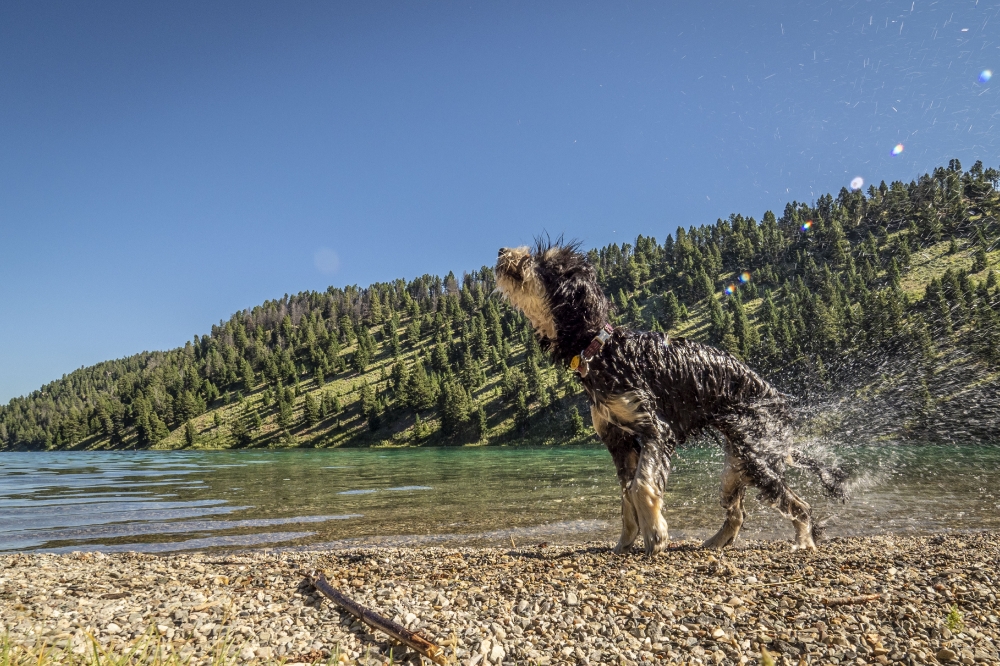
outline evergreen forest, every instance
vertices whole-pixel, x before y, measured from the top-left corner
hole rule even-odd
[[[804,433],[858,443],[886,441],[1000,441],[1000,290],[996,271],[1000,269],[1000,172],[978,162],[967,171],[955,160],[916,180],[824,195],[812,204],[792,202],[778,216],[768,210],[760,220],[736,214],[708,225],[675,229],[659,242],[652,234],[587,252],[614,307],[614,323],[705,341],[733,352],[793,397]],[[495,294],[492,269],[485,267],[461,275],[435,276],[289,295],[237,313],[177,349],[143,353],[78,369],[0,408],[0,449],[105,449],[557,444],[595,442],[581,390],[571,372],[547,362],[525,319]]]

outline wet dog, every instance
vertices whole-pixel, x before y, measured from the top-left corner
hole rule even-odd
[[[613,458],[622,490],[622,531],[615,552],[628,551],[641,533],[646,554],[658,553],[667,546],[667,524],[661,513],[663,495],[670,470],[670,458],[678,445],[710,428],[721,433],[725,457],[720,501],[727,514],[722,528],[703,545],[720,549],[734,542],[745,518],[743,502],[747,486],[759,488],[762,498],[791,520],[796,532],[794,548],[815,549],[818,535],[808,504],[786,486],[783,475],[788,464],[802,465],[817,473],[827,493],[843,498],[844,474],[791,449],[787,435],[788,412],[784,396],[734,356],[710,346],[657,333],[636,331],[609,325],[609,303],[597,281],[596,272],[576,244],[539,242],[535,248],[501,249],[496,266],[497,290],[529,319],[541,345],[556,363],[566,364],[578,374],[589,400],[594,427]]]

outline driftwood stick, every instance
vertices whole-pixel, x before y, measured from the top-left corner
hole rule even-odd
[[[881,595],[877,593],[847,597],[826,597],[822,598],[822,602],[825,606],[832,607],[846,605],[856,605],[863,604],[881,599]]]
[[[311,573],[299,572],[306,577],[313,586],[337,605],[343,608],[366,624],[388,635],[399,642],[408,646],[440,666],[446,666],[447,662],[441,648],[426,639],[418,633],[409,630],[397,623],[385,618],[351,599],[330,585],[323,574],[316,572]]]

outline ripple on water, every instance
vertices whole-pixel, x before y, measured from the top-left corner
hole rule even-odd
[[[182,550],[191,548],[336,547],[373,543],[503,545],[514,539],[519,547],[544,541],[570,543],[617,538],[621,494],[610,458],[603,448],[417,449],[390,452],[359,450],[137,453],[5,453],[0,468],[0,550]],[[842,506],[825,499],[811,475],[792,469],[789,484],[813,506],[817,518],[828,521],[830,536],[1000,529],[1000,446],[829,446],[830,455],[856,468],[852,502]],[[722,522],[717,493],[724,458],[717,447],[692,446],[679,451],[664,499],[664,513],[674,538],[711,536]],[[791,529],[787,521],[748,492],[746,538],[789,538]]]

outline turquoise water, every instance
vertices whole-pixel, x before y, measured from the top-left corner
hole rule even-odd
[[[222,452],[68,452],[0,454],[0,551],[127,550],[161,552],[191,549],[267,547],[335,548],[371,544],[398,545],[524,545],[616,539],[619,509],[617,481],[607,451],[596,448],[395,449]],[[857,469],[852,501],[843,506],[824,500],[810,479],[793,471],[791,485],[812,504],[819,519],[829,518],[829,534],[919,533],[1000,528],[1000,447],[889,446],[837,450],[836,454]],[[679,451],[665,503],[671,538],[707,537],[717,529],[723,517],[716,499],[723,458],[716,448],[690,448]],[[751,499],[745,537],[790,539],[791,527],[772,510]]]

